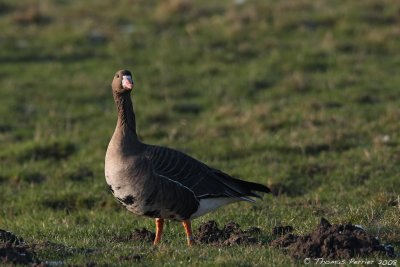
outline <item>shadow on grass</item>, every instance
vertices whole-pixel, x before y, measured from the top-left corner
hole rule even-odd
[[[73,154],[77,151],[77,147],[75,144],[68,142],[55,141],[50,143],[44,144],[33,144],[23,151],[22,151],[18,157],[18,160],[23,161],[30,160],[34,160],[34,161],[47,159],[60,160],[68,158],[69,156]]]
[[[52,209],[53,210],[65,210],[68,212],[74,211],[82,209],[92,209],[96,204],[101,202],[99,200],[94,198],[95,197],[87,197],[77,194],[66,194],[68,195],[60,196],[53,196],[41,201],[40,203],[43,207]]]
[[[342,152],[350,149],[353,147],[349,144],[345,144],[335,145],[324,143],[320,143],[322,144],[310,144],[303,147],[297,146],[278,146],[272,147],[272,150],[274,150],[280,153],[285,154],[295,154],[300,155],[315,156],[320,154],[324,152]]]
[[[273,145],[268,148],[269,150],[277,152],[283,154],[302,155],[311,156],[317,156],[322,153],[326,152],[329,153],[333,152],[337,153],[341,153],[354,148],[361,146],[364,139],[360,136],[354,135],[356,136],[345,136],[340,138],[336,138],[331,141],[323,143],[316,143],[306,144],[303,146],[291,146]]]
[[[6,133],[12,131],[13,129],[10,125],[4,124],[0,124],[0,134],[2,133]]]
[[[65,55],[43,54],[32,52],[28,54],[24,55],[24,54],[16,56],[0,56],[0,61],[6,63],[24,64],[29,63],[39,63],[56,62],[69,63],[78,62],[96,57],[97,58],[104,58],[108,57],[104,54],[92,51],[86,51],[82,52]]]
[[[63,244],[51,242],[52,241],[43,241],[45,242],[37,243],[33,244],[32,247],[35,251],[37,251],[41,258],[48,258],[49,260],[50,256],[53,260],[63,260],[76,254],[81,254],[85,255],[94,253],[95,251],[94,249],[86,248],[76,248],[67,246]]]
[[[15,176],[11,177],[11,180],[16,183],[20,183],[25,182],[31,184],[38,184],[43,183],[46,179],[47,178],[46,175],[40,172],[22,171],[22,172]]]
[[[281,181],[270,185],[271,193],[276,196],[284,194],[290,196],[300,196],[314,190],[321,185],[322,182],[317,178],[320,176],[325,176],[331,172],[335,168],[333,165],[319,164],[306,164],[302,166],[294,166],[290,172],[290,174]]]
[[[85,181],[93,177],[94,177],[94,173],[89,167],[85,166],[80,166],[77,168],[75,168],[67,172],[65,175],[67,179],[73,181],[78,182]]]
[[[172,109],[177,113],[182,114],[193,114],[195,115],[200,113],[204,108],[200,105],[192,103],[178,103],[174,105],[173,105]]]

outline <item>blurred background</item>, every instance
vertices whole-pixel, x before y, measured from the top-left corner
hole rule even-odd
[[[133,72],[136,85],[133,95],[139,135],[145,142],[177,148],[243,179],[261,182],[270,186],[277,198],[275,207],[265,211],[278,221],[291,219],[306,229],[311,218],[326,214],[339,221],[350,220],[376,227],[376,223],[388,227],[387,238],[398,241],[400,150],[399,138],[400,98],[400,2],[391,0],[333,1],[296,0],[268,1],[235,0],[211,1],[166,0],[162,1],[126,0],[70,1],[66,0],[16,1],[2,0],[0,7],[0,226],[19,229],[28,236],[37,237],[53,229],[67,213],[72,215],[70,224],[88,225],[96,219],[85,210],[95,211],[105,218],[109,212],[122,212],[106,189],[103,172],[105,151],[116,122],[116,114],[110,84],[116,70],[126,68]],[[30,224],[47,216],[48,230],[33,228]],[[249,211],[240,222],[244,224],[264,211]],[[234,216],[227,210],[217,216]],[[268,225],[275,223],[267,220],[258,223]],[[35,211],[37,215],[27,215],[26,211]],[[294,211],[290,205],[300,205]],[[373,216],[365,210],[374,210]]]

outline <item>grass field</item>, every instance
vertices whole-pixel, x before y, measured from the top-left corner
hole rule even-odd
[[[90,262],[105,265],[131,266],[132,262],[120,258],[134,253],[142,256],[141,264],[148,266],[207,266],[302,265],[281,252],[268,246],[237,246],[220,248],[204,245],[187,248],[182,227],[179,223],[168,222],[162,246],[155,248],[145,242],[115,242],[115,236],[128,235],[135,228],[154,229],[153,220],[134,216],[119,205],[108,191],[104,177],[104,157],[107,145],[116,124],[116,112],[109,85],[116,69],[127,68],[135,74],[136,88],[133,95],[139,134],[144,142],[180,149],[205,162],[238,177],[268,185],[275,192],[253,206],[246,203],[233,204],[193,221],[194,227],[212,218],[223,224],[233,220],[245,228],[256,226],[263,229],[263,238],[267,243],[274,225],[293,225],[296,233],[307,233],[324,217],[334,223],[350,222],[362,225],[371,233],[400,250],[400,53],[400,2],[388,0],[342,1],[285,0],[281,1],[191,1],[179,0],[157,1],[67,1],[63,0],[19,1],[0,1],[0,229],[6,229],[35,244],[55,243],[64,248],[41,245],[39,259],[83,266]]]

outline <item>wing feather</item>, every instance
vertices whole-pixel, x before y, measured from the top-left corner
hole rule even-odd
[[[153,171],[163,177],[175,181],[191,190],[198,199],[205,198],[225,197],[238,198],[244,200],[254,202],[250,197],[261,197],[252,191],[269,192],[268,188],[262,185],[248,182],[233,178],[227,174],[215,169],[209,167],[205,164],[179,151],[164,147],[154,146],[148,146],[146,153],[152,164]]]

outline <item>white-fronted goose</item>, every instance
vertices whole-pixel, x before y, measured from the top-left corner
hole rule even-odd
[[[212,168],[201,162],[181,152],[169,148],[144,144],[137,138],[135,118],[130,93],[134,86],[131,72],[127,70],[120,70],[115,74],[112,84],[112,89],[118,112],[118,119],[116,128],[107,149],[105,160],[105,175],[108,186],[115,197],[130,211],[136,214],[155,218],[156,224],[156,237],[154,241],[155,246],[160,242],[163,228],[164,219],[181,220],[185,229],[189,246],[193,243],[190,220],[216,209],[221,206],[238,201],[254,201],[251,197],[261,198],[255,191],[267,193],[271,191],[264,185],[240,180],[232,177],[222,171]]]

